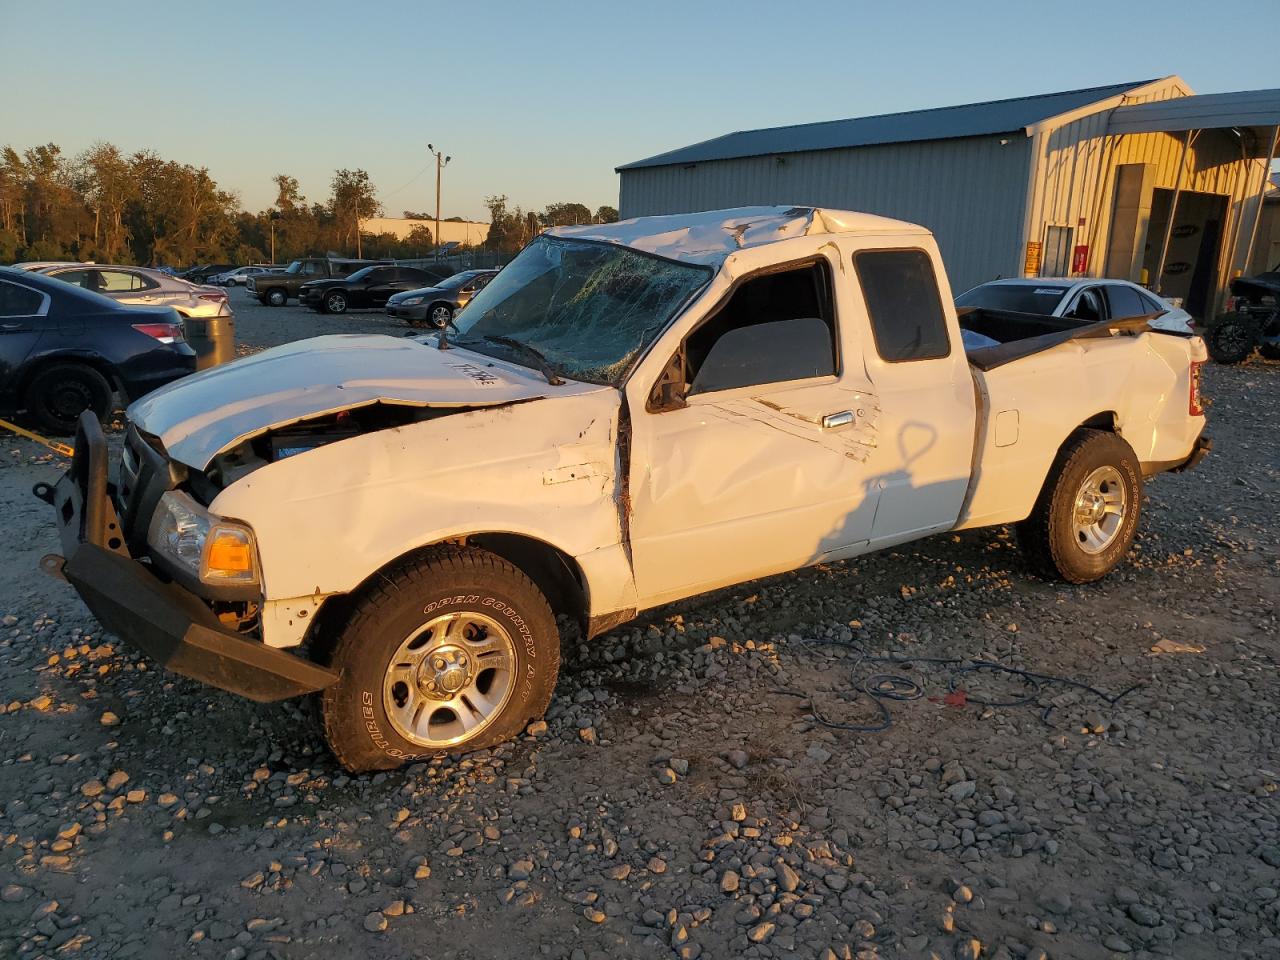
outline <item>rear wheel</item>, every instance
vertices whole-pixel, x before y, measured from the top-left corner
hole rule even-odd
[[[279,288],[275,288],[267,292],[265,299],[266,304],[275,307],[284,306],[287,302],[288,297],[285,291]]]
[[[1227,314],[1219,319],[1205,334],[1206,346],[1211,357],[1217,362],[1223,364],[1237,364],[1248,358],[1256,345],[1257,336],[1254,324],[1247,316],[1240,314]]]
[[[1075,432],[1059,452],[1030,517],[1017,526],[1018,543],[1031,566],[1044,577],[1075,583],[1093,582],[1106,576],[1119,564],[1132,545],[1141,511],[1141,466],[1130,445],[1110,432],[1086,429]]]
[[[58,363],[45,368],[36,373],[25,391],[25,406],[30,416],[48,432],[63,435],[74,433],[79,416],[86,410],[91,410],[101,420],[105,420],[111,410],[112,387],[105,377],[96,369],[80,363]]]
[[[321,695],[325,735],[336,758],[351,772],[393,768],[412,759],[489,747],[518,735],[530,721],[544,714],[554,688],[559,668],[559,637],[548,602],[528,577],[506,561],[481,549],[442,549],[402,563],[357,595],[348,614],[321,643],[332,647],[328,659],[341,678]]]
[[[339,291],[331,291],[325,295],[323,302],[325,312],[333,314],[340,314],[345,312],[348,307],[348,302],[345,294]]]

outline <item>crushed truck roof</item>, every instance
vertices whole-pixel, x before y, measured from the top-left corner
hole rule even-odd
[[[552,228],[548,233],[553,236],[613,243],[669,259],[717,267],[730,255],[744,249],[806,236],[854,233],[877,233],[928,232],[918,225],[865,213],[803,206],[754,206],[694,213],[635,218],[614,223]]]

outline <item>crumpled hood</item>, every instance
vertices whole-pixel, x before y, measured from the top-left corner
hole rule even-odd
[[[552,388],[538,372],[458,348],[440,351],[432,340],[374,335],[331,335],[295,342],[209,369],[159,389],[129,406],[128,418],[144,432],[158,437],[170,457],[193,468],[204,469],[218,453],[261,433],[296,422],[380,402],[425,407],[484,407],[540,398],[549,394],[586,393],[608,388],[570,381]]]

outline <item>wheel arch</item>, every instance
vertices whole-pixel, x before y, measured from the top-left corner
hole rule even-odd
[[[44,354],[29,360],[24,366],[16,381],[14,395],[18,403],[25,404],[27,391],[36,375],[49,367],[61,364],[80,364],[91,368],[103,376],[114,391],[123,395],[125,393],[122,382],[113,364],[99,355],[69,352]]]
[[[590,621],[589,585],[584,569],[570,554],[546,541],[526,534],[496,531],[479,533],[439,540],[413,548],[391,559],[370,574],[348,593],[331,596],[322,605],[309,633],[314,656],[324,652],[317,647],[335,632],[323,628],[342,620],[353,599],[371,584],[387,577],[397,566],[407,561],[465,547],[473,547],[489,551],[507,561],[528,576],[543,594],[556,617],[566,616],[579,625],[584,637],[588,636]]]

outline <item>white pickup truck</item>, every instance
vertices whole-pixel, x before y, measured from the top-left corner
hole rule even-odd
[[[441,332],[419,337],[331,336],[290,344],[212,369],[153,393],[132,406],[117,477],[109,477],[107,447],[96,419],[83,417],[72,468],[57,485],[35,489],[55,509],[65,555],[46,557],[46,568],[70,581],[103,625],[177,672],[261,701],[318,692],[332,752],[351,771],[391,767],[411,758],[490,745],[515,735],[548,707],[560,661],[557,613],[576,618],[589,638],[661,604],[758,577],[860,554],[943,531],[1014,523],[1032,569],[1078,583],[1102,578],[1126,556],[1139,521],[1144,476],[1195,464],[1207,450],[1197,373],[1206,353],[1199,338],[1149,330],[1145,319],[1089,325],[1020,313],[956,312],[934,239],[924,228],[866,214],[768,206],[552,230],[535,240]],[[961,325],[988,345],[965,354]]]

